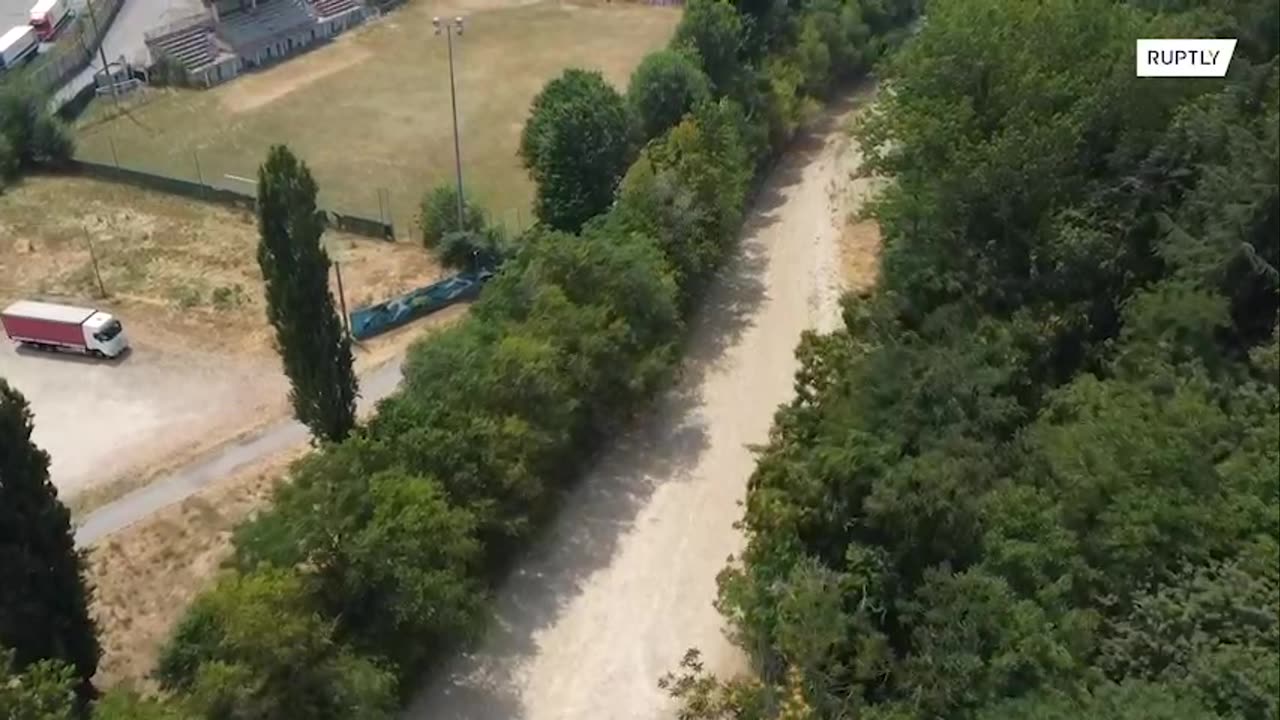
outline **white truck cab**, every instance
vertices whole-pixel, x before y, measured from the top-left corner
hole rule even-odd
[[[82,325],[84,336],[85,346],[91,351],[96,350],[106,357],[115,357],[121,354],[128,346],[128,340],[123,330],[121,323],[110,314],[99,311],[93,313]]]

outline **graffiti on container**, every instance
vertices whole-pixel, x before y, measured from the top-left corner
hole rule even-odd
[[[412,320],[432,313],[457,302],[474,297],[478,292],[482,284],[493,275],[488,269],[477,272],[463,272],[430,285],[418,288],[379,304],[350,312],[350,323],[352,335],[357,339],[367,339],[392,329]]]

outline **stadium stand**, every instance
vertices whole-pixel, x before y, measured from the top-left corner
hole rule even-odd
[[[232,78],[243,71],[277,62],[353,27],[364,20],[367,8],[357,0],[213,0],[206,5],[206,13],[184,19],[147,35],[146,42],[154,63],[164,58],[180,66],[186,75],[188,84],[208,87]]]

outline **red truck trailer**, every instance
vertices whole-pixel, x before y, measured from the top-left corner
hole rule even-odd
[[[65,22],[70,16],[68,0],[37,0],[36,4],[30,9],[29,23],[42,43],[51,41]]]
[[[120,322],[111,315],[94,309],[50,303],[23,300],[11,304],[0,315],[0,322],[10,340],[40,349],[69,351],[105,357],[116,357],[128,348],[128,342]]]

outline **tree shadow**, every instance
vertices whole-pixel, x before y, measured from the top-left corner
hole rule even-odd
[[[597,572],[609,566],[640,512],[661,485],[688,481],[709,446],[707,419],[701,416],[704,382],[749,328],[768,297],[766,282],[769,260],[766,230],[777,222],[788,199],[788,190],[801,182],[804,169],[825,146],[825,137],[844,114],[841,104],[792,147],[758,191],[732,258],[711,283],[689,327],[682,366],[676,383],[589,467],[583,480],[569,491],[551,527],[516,564],[498,590],[493,619],[479,651],[460,653],[426,677],[403,717],[426,720],[522,720],[528,717],[522,698],[522,671],[538,651],[535,635],[554,624]]]

